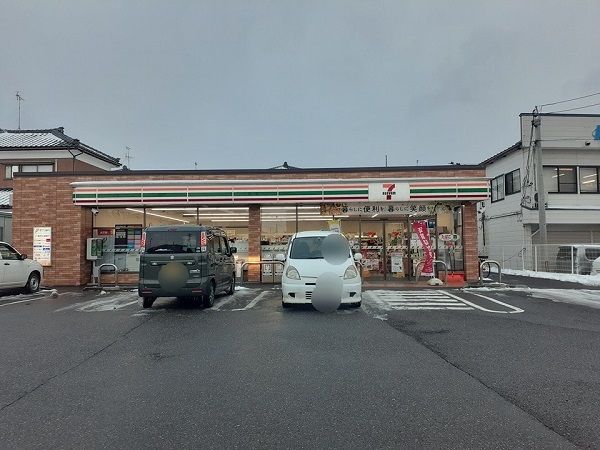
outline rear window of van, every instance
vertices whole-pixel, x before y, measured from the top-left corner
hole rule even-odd
[[[148,231],[146,234],[146,239],[145,252],[151,254],[187,253],[193,253],[200,252],[200,233],[187,231]]]

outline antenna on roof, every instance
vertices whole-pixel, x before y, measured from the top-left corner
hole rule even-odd
[[[18,104],[18,128],[20,131],[21,127],[21,102],[25,100],[24,99],[20,94],[20,91],[16,91],[16,96]]]
[[[126,166],[129,168],[130,168],[130,162],[132,158],[133,160],[133,156],[130,155],[131,148],[125,145],[126,151],[124,158],[127,162]]]

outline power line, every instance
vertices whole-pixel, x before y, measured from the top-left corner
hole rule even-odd
[[[562,110],[554,111],[545,114],[550,114],[559,113],[577,110],[583,109],[600,105],[600,102],[592,104],[591,104],[579,107],[571,108]]]
[[[550,106],[569,102],[586,98],[592,97],[598,95],[600,95],[600,92],[595,92],[597,93],[594,93],[578,97],[560,101],[544,104],[540,105],[540,109],[541,108],[545,106]]]

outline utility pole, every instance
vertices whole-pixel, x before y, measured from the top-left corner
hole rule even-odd
[[[385,167],[388,167],[388,156],[386,153],[385,158]]]
[[[18,104],[18,128],[20,131],[21,127],[21,102],[25,100],[24,99],[20,94],[20,91],[16,91],[16,96]]]
[[[545,268],[547,236],[546,207],[546,195],[544,183],[541,135],[541,118],[536,107],[533,112],[532,125],[532,131],[534,134],[534,149],[536,160],[536,175],[537,197],[539,220],[539,242],[541,245],[541,254],[539,251],[537,255],[541,255],[542,267]]]

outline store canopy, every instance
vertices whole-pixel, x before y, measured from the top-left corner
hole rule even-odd
[[[211,180],[207,181],[189,180],[107,181],[91,181],[70,183],[74,188],[73,199],[75,204],[84,206],[153,205],[170,204],[179,205],[279,203],[332,203],[410,201],[481,201],[489,198],[489,184],[486,178],[444,179],[401,179],[305,180],[268,181],[262,180]]]

